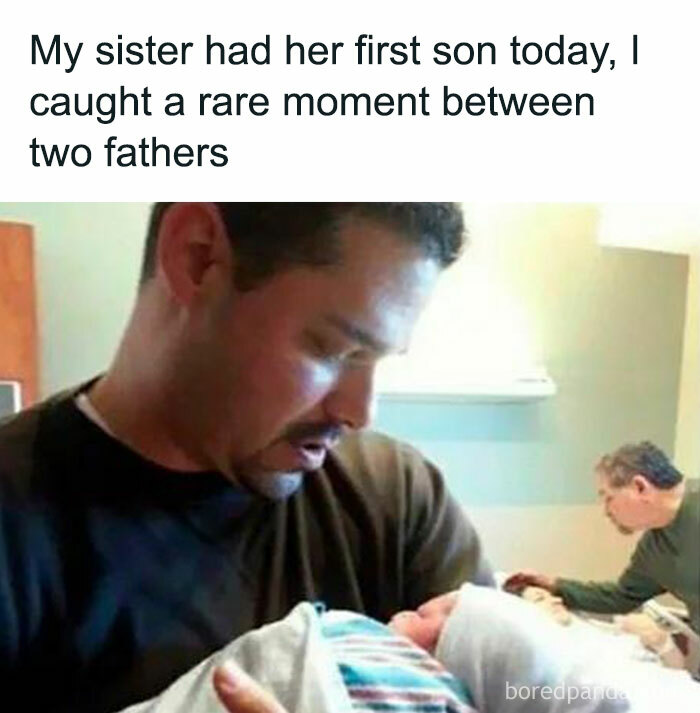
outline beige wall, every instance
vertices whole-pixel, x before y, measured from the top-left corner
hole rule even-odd
[[[135,295],[149,208],[148,204],[86,203],[0,203],[0,219],[26,222],[35,227],[35,240],[40,348],[40,387],[43,396],[76,384],[107,369],[130,311]]]
[[[603,581],[616,580],[629,561],[640,534],[623,536],[606,520],[599,505],[532,505],[527,507],[513,506],[495,506],[468,508],[467,514],[479,533],[485,553],[495,572],[511,572],[524,569],[532,569],[549,575],[586,580]],[[664,605],[679,607],[684,605],[669,592],[658,598]]]
[[[475,361],[489,365],[503,361],[543,363],[559,388],[555,397],[532,403],[412,403],[379,399],[377,427],[418,447],[440,466],[454,495],[467,506],[592,505],[596,496],[590,468],[602,453],[629,442],[651,439],[671,455],[674,451],[685,316],[688,257],[641,250],[602,248],[597,242],[598,209],[587,204],[515,204],[466,207],[472,242],[461,263],[445,275],[413,345],[428,373],[472,375]]]
[[[509,571],[527,568],[554,575],[586,579],[616,579],[628,561],[637,538],[621,536],[605,518],[599,505],[532,505],[527,507],[513,506],[468,507],[467,513],[480,534],[485,551],[494,569]]]
[[[687,298],[683,357],[679,398],[675,451],[675,460],[678,467],[689,476],[700,477],[700,256],[695,256],[690,261]]]

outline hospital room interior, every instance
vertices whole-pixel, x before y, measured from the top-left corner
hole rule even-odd
[[[418,323],[408,355],[389,358],[378,368],[373,429],[410,443],[434,463],[480,535],[485,554],[501,581],[514,571],[529,570],[580,580],[615,580],[626,567],[640,535],[621,535],[605,516],[593,471],[600,457],[625,444],[650,441],[664,451],[688,482],[700,478],[700,205],[570,204],[470,204],[462,204],[469,237],[465,252],[440,280],[435,296]],[[0,418],[89,379],[107,369],[134,301],[150,204],[0,204]],[[685,624],[683,603],[666,593],[649,614],[665,627]]]

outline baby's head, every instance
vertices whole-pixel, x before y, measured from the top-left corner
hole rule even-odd
[[[434,652],[439,638],[445,623],[457,603],[458,592],[454,591],[429,600],[413,611],[402,611],[395,615],[389,622],[389,626],[393,631],[410,639],[416,644],[430,653]]]
[[[520,597],[538,606],[557,622],[562,625],[566,625],[570,624],[572,620],[572,616],[570,612],[565,606],[561,598],[552,594],[547,590],[543,588],[534,586],[525,586],[520,593]]]
[[[535,605],[543,611],[560,625],[567,626],[573,621],[572,615],[563,602],[562,598],[554,594],[544,587],[529,584],[518,576],[508,578],[503,585],[503,590],[509,593],[519,597]]]

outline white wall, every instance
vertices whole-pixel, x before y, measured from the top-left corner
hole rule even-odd
[[[675,463],[687,476],[700,477],[700,256],[695,255],[690,261],[688,284],[683,356],[675,448]]]

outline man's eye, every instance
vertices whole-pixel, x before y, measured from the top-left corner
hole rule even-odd
[[[317,336],[312,336],[309,340],[311,350],[314,356],[327,360],[335,361],[342,358],[342,351],[335,345]]]
[[[355,349],[346,344],[341,344],[333,340],[329,340],[317,335],[310,335],[308,341],[310,350],[314,357],[330,363],[337,364],[343,363],[355,367],[362,367],[374,361],[373,356],[363,349]]]

